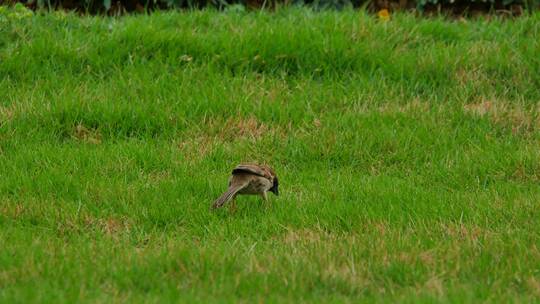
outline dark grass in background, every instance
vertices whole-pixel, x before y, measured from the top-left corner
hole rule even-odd
[[[274,10],[285,7],[307,7],[317,10],[323,10],[327,9],[340,10],[353,8],[360,9],[366,8],[373,13],[382,10],[400,11],[405,10],[431,14],[440,14],[458,16],[474,16],[488,14],[518,16],[526,12],[531,12],[540,8],[540,0],[150,0],[9,0],[0,0],[0,5],[12,5],[18,3],[34,10],[65,10],[88,14],[98,14],[119,15],[127,13],[139,13],[152,12],[158,10],[215,8],[222,10],[242,11],[249,10]]]

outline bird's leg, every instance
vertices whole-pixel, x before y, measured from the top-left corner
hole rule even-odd
[[[266,191],[265,191],[261,193],[261,196],[264,202],[265,208],[266,209],[270,207],[270,205],[268,203],[268,196]]]
[[[236,195],[232,200],[230,206],[230,211],[233,213],[235,213],[237,209],[236,200]]]

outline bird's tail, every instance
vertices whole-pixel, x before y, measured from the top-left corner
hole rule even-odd
[[[239,191],[244,187],[240,186],[232,186],[216,200],[214,202],[212,206],[213,210],[221,207],[234,198],[238,191]]]

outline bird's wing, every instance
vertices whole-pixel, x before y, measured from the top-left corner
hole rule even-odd
[[[250,164],[240,164],[231,172],[234,174],[243,172],[248,173],[249,173],[263,177],[270,179],[271,177],[271,173],[264,167],[258,165]]]

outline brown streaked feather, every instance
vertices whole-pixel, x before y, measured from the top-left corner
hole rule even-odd
[[[234,199],[238,192],[245,188],[249,183],[249,180],[245,178],[242,178],[238,179],[234,179],[229,182],[229,186],[228,190],[224,193],[217,199],[214,202],[213,206],[212,206],[214,209],[219,208],[226,204],[228,202]]]
[[[246,164],[240,164],[234,169],[233,169],[232,173],[235,174],[242,172],[249,173],[264,177],[270,179],[275,175],[271,169],[267,166],[262,165]]]
[[[222,194],[219,198],[215,200],[212,206],[213,209],[219,208],[231,201],[234,200],[237,195],[242,194],[261,195],[265,201],[267,198],[267,192],[272,192],[276,195],[278,195],[278,181],[275,173],[270,166],[245,163],[244,164],[240,164],[232,170],[232,175],[229,181],[229,186],[226,192]]]

